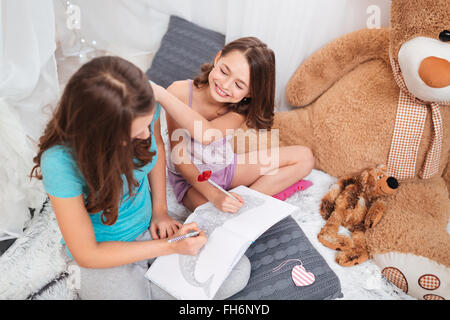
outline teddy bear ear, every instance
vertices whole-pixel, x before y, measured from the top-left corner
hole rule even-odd
[[[385,164],[378,164],[376,168],[379,169],[384,170],[388,169],[387,168]]]

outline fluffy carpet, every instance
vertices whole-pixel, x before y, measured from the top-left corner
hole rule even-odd
[[[74,276],[67,266],[60,252],[60,242],[61,235],[53,212],[50,204],[47,200],[39,212],[35,212],[34,216],[25,232],[23,237],[17,239],[14,243],[0,258],[0,299],[78,299],[73,289]],[[334,260],[336,252],[325,247],[317,241],[317,235],[324,223],[318,209],[321,198],[336,179],[320,171],[315,170],[306,178],[315,184],[304,192],[298,192],[285,201],[299,207],[299,211],[294,217],[313,245],[325,259],[340,279],[344,296],[342,299],[358,300],[363,299],[383,300],[392,299],[402,300],[407,299],[413,299],[385,280],[381,275],[381,270],[371,260],[360,265],[348,268],[341,267]],[[187,210],[176,202],[175,197],[169,185],[167,185],[167,197],[170,214],[177,219],[183,221],[188,214]],[[343,227],[340,232],[350,234]]]

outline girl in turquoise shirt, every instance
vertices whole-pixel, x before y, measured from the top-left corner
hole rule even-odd
[[[76,264],[81,270],[81,287],[79,292],[82,299],[153,299],[157,288],[152,288],[143,275],[154,257],[175,253],[195,255],[207,240],[205,234],[168,244],[167,239],[185,234],[192,230],[199,230],[196,224],[182,225],[168,216],[166,198],[164,145],[161,137],[159,115],[161,106],[156,104],[152,88],[143,72],[131,63],[119,57],[104,56],[94,59],[82,66],[71,78],[65,88],[59,104],[40,139],[39,148],[31,175],[43,180],[44,187],[49,196],[63,237],[62,241],[68,256],[68,262]],[[243,288],[229,291],[228,296]],[[156,294],[159,298],[168,296]]]

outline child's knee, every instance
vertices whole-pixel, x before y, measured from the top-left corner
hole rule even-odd
[[[182,201],[183,205],[189,209],[192,212],[199,206],[209,201],[199,193],[195,188],[191,187],[190,187],[185,194]]]
[[[304,146],[296,146],[297,150],[296,155],[297,153],[297,164],[306,172],[311,172],[314,167],[315,161],[314,156],[312,152],[308,147]]]

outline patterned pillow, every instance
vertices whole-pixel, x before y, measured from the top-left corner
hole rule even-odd
[[[200,71],[200,67],[204,63],[213,61],[218,51],[223,48],[225,41],[225,36],[219,33],[199,26],[179,17],[171,15],[170,19],[168,29],[161,41],[161,45],[154,57],[151,67],[146,73],[149,79],[158,84],[166,88],[174,81],[179,80],[191,79],[197,75]]]
[[[241,291],[228,299],[234,300],[315,300],[334,299],[342,297],[340,281],[334,272],[328,265],[325,260],[317,251],[310,242],[295,220],[290,215],[273,226],[257,239],[249,248],[245,254],[251,262],[251,274],[247,286]],[[272,271],[288,259],[300,259],[306,271],[314,274],[316,280],[308,286],[296,286],[291,276],[292,268],[299,263],[295,261],[289,262],[274,272]]]

